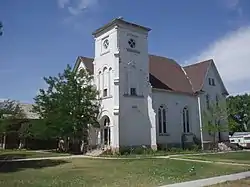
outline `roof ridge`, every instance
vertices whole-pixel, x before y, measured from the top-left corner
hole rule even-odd
[[[212,63],[210,62],[214,60],[212,59],[209,59],[205,60],[191,64],[184,66],[182,67],[184,68],[193,66],[197,65],[208,62]]]

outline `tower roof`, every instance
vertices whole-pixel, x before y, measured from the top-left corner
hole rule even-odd
[[[149,32],[151,29],[147,27],[142,26],[131,22],[126,21],[121,17],[119,17],[112,20],[112,21],[106,24],[93,32],[92,35],[95,35],[108,28],[116,25],[122,25],[122,24],[124,25],[136,27],[136,28],[141,29],[147,32]]]

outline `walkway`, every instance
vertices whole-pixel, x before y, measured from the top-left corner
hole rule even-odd
[[[168,185],[160,186],[161,187],[203,187],[212,185],[229,181],[233,181],[242,179],[250,177],[250,171],[246,172],[244,172],[240,173],[227,175],[215,177],[210,178],[202,179],[191,181],[181,183],[177,183]]]

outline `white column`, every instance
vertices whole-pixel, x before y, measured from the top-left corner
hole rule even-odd
[[[198,96],[197,99],[198,104],[198,108],[199,122],[200,132],[201,144],[202,150],[204,150],[203,137],[203,129],[202,125],[203,127],[202,122],[201,109],[200,96]]]

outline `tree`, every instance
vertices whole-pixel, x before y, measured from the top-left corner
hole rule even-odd
[[[45,89],[41,89],[38,95],[34,98],[35,102],[33,107],[33,111],[40,115],[41,120],[40,125],[42,124],[43,128],[42,134],[48,137],[53,138],[60,138],[62,137],[66,140],[68,140],[68,136],[72,141],[77,140],[79,143],[82,139],[88,145],[88,133],[89,127],[98,127],[97,116],[99,112],[99,103],[97,99],[98,92],[92,84],[93,76],[88,73],[85,69],[83,69],[75,73],[68,64],[63,73],[59,73],[57,77],[49,77],[44,79],[49,88]]]
[[[19,131],[21,125],[26,121],[26,117],[24,112],[23,110],[17,102],[10,100],[6,100],[0,103],[0,131],[2,142],[2,148],[5,149],[6,145],[6,139],[7,135],[13,132],[18,132],[18,129]]]
[[[203,111],[203,116],[204,130],[208,132],[209,136],[213,137],[212,138],[213,147],[215,148],[216,144],[216,139],[217,135],[222,132],[226,132],[228,129],[228,125],[227,127],[228,122],[227,119],[228,121],[227,109],[225,103],[221,102],[217,103],[211,103],[209,109]]]
[[[250,129],[250,95],[247,94],[243,95],[231,96],[227,98],[227,102],[229,117],[229,123],[231,128],[230,131],[233,132],[239,131],[237,132],[245,131],[249,131]]]
[[[3,35],[3,25],[1,21],[0,22],[0,36]]]

